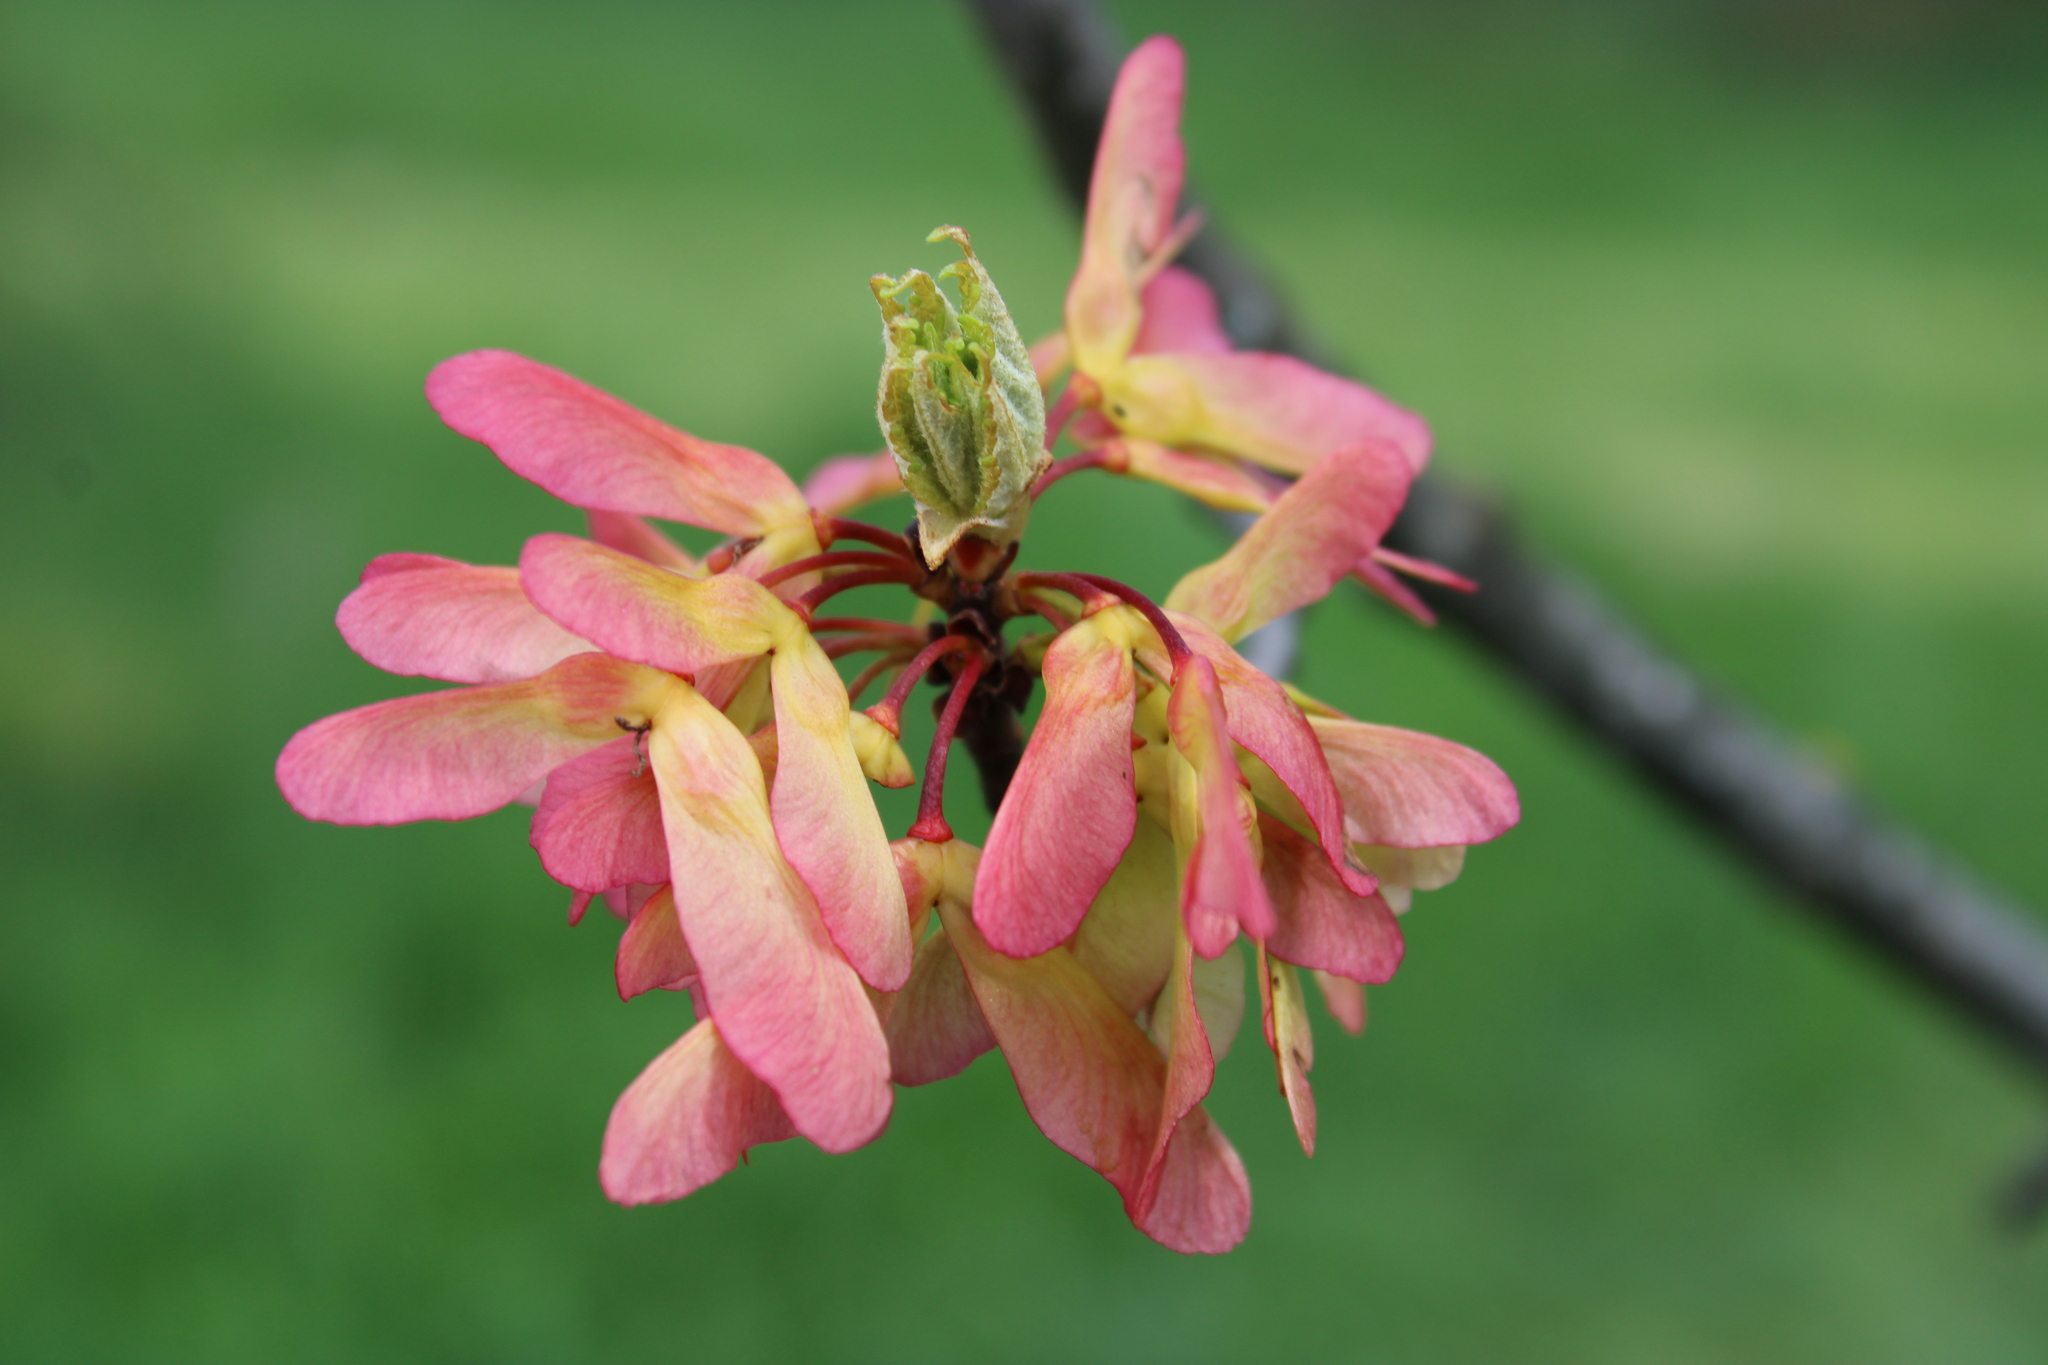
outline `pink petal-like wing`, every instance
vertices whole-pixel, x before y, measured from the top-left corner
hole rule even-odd
[[[770,591],[740,573],[693,579],[577,537],[551,533],[531,537],[521,554],[520,579],[530,599],[552,618],[619,657],[686,675],[767,652],[774,645],[776,630],[792,616]]]
[[[1308,1074],[1313,1062],[1313,1043],[1300,976],[1294,965],[1270,957],[1262,944],[1257,963],[1264,1036],[1276,1060],[1281,1091],[1288,1104],[1297,1134],[1305,1154],[1313,1157],[1318,1116]]]
[[[419,819],[467,819],[510,803],[560,764],[619,734],[618,718],[634,724],[660,705],[672,681],[663,674],[592,652],[568,658],[537,677],[517,682],[455,689],[375,704],[323,719],[295,735],[277,760],[276,777],[286,800],[305,817],[345,824],[395,824]]]
[[[825,514],[837,514],[853,510],[865,504],[903,491],[903,484],[892,452],[886,450],[872,455],[845,455],[830,458],[819,464],[805,480],[802,493],[810,506]]]
[[[1265,854],[1262,875],[1276,914],[1277,928],[1266,944],[1273,954],[1287,962],[1331,972],[1351,980],[1378,984],[1391,980],[1401,961],[1405,946],[1396,916],[1380,894],[1356,895],[1337,878],[1319,849],[1276,819],[1262,817],[1261,832]]]
[[[1257,351],[1225,354],[1156,354],[1133,357],[1105,386],[1105,409],[1128,435],[1172,446],[1195,447],[1240,457],[1285,473],[1301,475],[1329,453],[1367,441],[1388,442],[1418,471],[1427,462],[1432,441],[1423,419],[1360,384],[1327,373],[1291,356]]]
[[[1235,641],[1277,618],[1322,598],[1369,554],[1401,508],[1412,475],[1400,453],[1384,443],[1370,442],[1336,451],[1309,470],[1274,503],[1222,557],[1183,576],[1165,602],[1166,607],[1201,617],[1226,641]]]
[[[390,673],[464,683],[498,683],[532,677],[568,656],[590,650],[590,644],[562,629],[525,598],[516,568],[473,566],[437,556],[389,553],[374,560],[364,569],[361,585],[342,602],[336,624],[350,647],[368,662]]]
[[[997,1044],[973,995],[957,953],[943,929],[926,939],[919,947],[909,979],[891,1003],[885,1026],[891,1054],[893,1079],[898,1085],[917,1086],[948,1078]]]
[[[563,885],[594,894],[627,885],[666,883],[670,877],[657,788],[634,736],[623,736],[558,767],[548,776],[546,787],[532,822],[530,840],[548,874]]]
[[[683,937],[671,889],[665,887],[643,904],[622,936],[615,963],[615,980],[622,1001],[654,989],[680,990],[698,982],[699,971]]]
[[[791,1138],[795,1134],[772,1089],[751,1073],[723,1042],[714,1022],[703,1019],[651,1063],[616,1102],[604,1138],[599,1179],[609,1199],[627,1206],[679,1199],[730,1171],[752,1146]]]
[[[774,1090],[798,1131],[829,1152],[849,1151],[874,1137],[888,1118],[891,1100],[888,1046],[859,978],[834,947],[808,891],[785,861],[775,839],[759,765],[744,737],[693,689],[679,684],[648,738],[649,758],[659,784],[678,914],[712,1014],[728,1047]]]
[[[574,506],[663,518],[746,538],[808,516],[799,490],[775,464],[751,450],[703,440],[675,429],[562,372],[509,352],[481,350],[444,361],[428,376],[428,400],[451,429],[487,445],[512,470]]]
[[[1437,619],[1434,612],[1407,583],[1382,564],[1367,557],[1354,568],[1354,576],[1363,586],[1424,626],[1433,626]]]
[[[1184,83],[1184,56],[1177,42],[1155,35],[1132,52],[1123,65],[1109,105],[1093,169],[1080,263],[1066,295],[1065,318],[1077,366],[1091,374],[1112,367],[1131,347],[1139,324],[1138,270],[1171,234],[1184,175],[1185,155],[1178,129]]]
[[[1142,317],[1131,353],[1172,352],[1195,354],[1223,354],[1234,350],[1230,337],[1223,330],[1214,293],[1204,279],[1179,266],[1166,266],[1142,289]]]
[[[1252,814],[1242,792],[1240,774],[1228,733],[1224,702],[1212,664],[1197,655],[1183,664],[1169,703],[1169,720],[1175,750],[1190,770],[1192,792],[1184,795],[1177,781],[1175,795],[1176,838],[1186,856],[1181,885],[1181,910],[1195,952],[1209,960],[1221,955],[1241,931],[1263,941],[1276,927],[1248,827]],[[1185,815],[1193,815],[1192,828],[1186,837],[1181,832]]]
[[[1408,848],[1474,844],[1490,840],[1515,825],[1520,815],[1519,801],[1512,783],[1490,759],[1467,747],[1432,735],[1356,721],[1316,717],[1309,721],[1330,765],[1359,843]]]
[[[1132,839],[1111,877],[1096,897],[1070,946],[1075,957],[1133,1018],[1158,994],[1171,966],[1178,914],[1176,862],[1171,837],[1151,818],[1138,819]]]
[[[1140,1220],[1133,1220],[1138,1229],[1172,1250],[1193,1254],[1221,1254],[1237,1246],[1247,1233],[1251,1217],[1251,1189],[1243,1161],[1203,1107],[1198,1104],[1182,1116],[1172,1130],[1152,1188],[1151,1204]]]
[[[1130,476],[1163,484],[1220,510],[1264,512],[1279,495],[1265,476],[1226,458],[1185,453],[1148,441],[1124,438],[1116,442],[1123,455],[1122,464],[1110,466]]]
[[[1250,1221],[1250,1188],[1241,1160],[1199,1104],[1213,1083],[1214,1063],[1211,1041],[1197,1008],[1191,942],[1183,935],[1177,941],[1175,966],[1155,1010],[1170,1018],[1165,1077],[1157,1128],[1133,1220],[1140,1230],[1176,1250],[1209,1253],[1225,1252],[1242,1240]]]
[[[1342,1029],[1354,1037],[1363,1033],[1367,1019],[1367,1009],[1365,993],[1362,984],[1322,970],[1312,970],[1311,974],[1322,992],[1326,1007]]]
[[[1011,785],[994,818],[975,886],[973,912],[977,926],[997,950],[1019,958],[1039,955],[1073,934],[1129,844],[1138,817],[1130,739],[1135,703],[1135,675],[1127,645],[1093,618],[1074,625],[1053,641],[1042,664],[1047,700]]]
[[[1269,767],[1301,807],[1337,874],[1360,895],[1369,893],[1375,888],[1371,875],[1349,864],[1344,805],[1317,735],[1283,687],[1244,659],[1199,619],[1183,613],[1168,613],[1192,649],[1214,666],[1227,705],[1231,738]]]
[[[670,570],[692,576],[701,575],[704,571],[702,564],[644,518],[630,514],[587,509],[586,516],[591,540]]]
[[[1158,1050],[1109,994],[1062,948],[1025,960],[998,953],[983,941],[965,907],[950,898],[939,901],[940,912],[984,1016],[1008,1063],[1029,1114],[1051,1142],[1100,1173],[1118,1190],[1135,1225],[1175,1251],[1220,1252],[1241,1241],[1249,1219],[1249,1194],[1239,1165],[1236,1183],[1212,1173],[1229,1162],[1199,1135],[1186,1156],[1172,1151],[1155,1164],[1152,1149],[1160,1142],[1167,1067]]]
[[[771,798],[775,830],[787,860],[811,891],[833,940],[865,982],[883,992],[901,988],[911,969],[913,952],[904,893],[890,845],[849,735],[849,705],[845,686],[822,649],[807,632],[796,632],[778,649],[770,662],[779,753]]]

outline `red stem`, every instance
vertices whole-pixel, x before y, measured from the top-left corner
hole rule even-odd
[[[895,633],[844,636],[823,642],[823,650],[828,658],[836,659],[861,652],[882,651],[902,651],[909,642],[902,635]]]
[[[1041,498],[1048,488],[1068,475],[1088,469],[1099,468],[1109,462],[1110,454],[1105,448],[1098,448],[1055,460],[1033,485],[1031,495],[1033,499]]]
[[[908,831],[909,837],[931,843],[945,843],[953,838],[953,832],[943,813],[945,774],[951,743],[958,729],[962,713],[987,664],[986,656],[977,650],[968,657],[957,676],[939,721],[925,769],[918,818]]]
[[[1190,647],[1159,605],[1135,589],[1112,579],[1092,574],[1075,574],[1079,579],[1119,597],[1142,613],[1160,636],[1177,675],[1181,666],[1192,654]]]
[[[877,678],[890,669],[901,667],[907,661],[908,655],[898,654],[884,657],[873,662],[852,680],[848,685],[849,702],[854,702]]]
[[[866,633],[899,633],[923,643],[926,638],[926,630],[903,622],[877,618],[855,617],[825,617],[814,620],[810,626],[814,633],[833,631],[852,631]]]
[[[1193,653],[1184,638],[1158,605],[1134,588],[1104,576],[1082,573],[1028,573],[1018,576],[1017,583],[1020,590],[1040,585],[1071,593],[1082,601],[1085,608],[1091,599],[1105,593],[1120,599],[1143,614],[1159,636],[1171,660],[1176,678],[1182,665]]]
[[[912,551],[904,536],[899,533],[861,521],[833,516],[824,520],[833,540],[853,540],[878,546],[905,560],[912,559]]]
[[[1020,594],[1041,587],[1064,592],[1078,599],[1085,612],[1113,604],[1114,599],[1077,574],[1060,572],[1030,571],[1016,576],[1014,583]]]
[[[900,711],[910,693],[926,672],[943,656],[973,643],[965,636],[947,635],[929,644],[912,658],[902,674],[882,700],[867,710],[870,716],[900,739]]]
[[[858,587],[879,584],[913,585],[924,580],[924,572],[912,565],[895,560],[893,567],[858,569],[827,581],[811,589],[789,604],[807,616],[824,602],[842,592]]]
[[[1073,624],[1073,620],[1047,600],[1035,594],[1025,592],[1018,595],[1018,603],[1027,610],[1043,617],[1059,630],[1064,630]]]
[[[904,567],[905,561],[900,557],[869,551],[830,551],[791,562],[762,575],[758,581],[765,587],[772,587],[791,578],[806,573],[835,568]]]

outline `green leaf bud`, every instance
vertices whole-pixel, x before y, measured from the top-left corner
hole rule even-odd
[[[927,241],[953,240],[965,258],[941,271],[937,279],[917,269],[895,279],[879,274],[870,281],[883,315],[885,356],[878,393],[877,418],[905,485],[915,501],[920,540],[929,567],[937,568],[961,538],[972,533],[1002,549],[1020,537],[1029,514],[1031,487],[1051,461],[1044,445],[1044,404],[1027,349],[989,275],[976,259],[967,232],[949,225],[935,230]],[[957,282],[961,302],[957,310],[939,284],[949,278]]]

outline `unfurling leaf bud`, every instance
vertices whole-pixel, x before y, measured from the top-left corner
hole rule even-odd
[[[935,277],[915,269],[896,279],[877,274],[870,282],[883,314],[885,355],[878,395],[877,417],[904,483],[915,501],[920,541],[929,567],[937,568],[960,538],[972,533],[1001,549],[1020,537],[1030,510],[1030,487],[1051,461],[1044,445],[1045,408],[1028,352],[991,279],[975,257],[966,231],[951,226],[936,229],[927,240],[951,239],[965,256]],[[938,284],[947,277],[957,281],[961,302],[957,310]]]

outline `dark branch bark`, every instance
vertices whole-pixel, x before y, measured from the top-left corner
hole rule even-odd
[[[1710,689],[1580,580],[1525,546],[1500,508],[1433,473],[1419,480],[1387,542],[1394,549],[1440,562],[1484,585],[1472,597],[1421,585],[1431,605],[1508,671],[1549,700],[1825,919],[1886,959],[2033,1065],[2039,1079],[2048,1080],[2048,936],[2037,917],[1984,889],[1959,865],[1939,859],[1910,831],[1875,817],[1850,791],[1753,714]],[[1096,140],[1123,48],[1092,0],[968,0],[1036,126],[1060,182],[1076,206],[1084,202]],[[1284,350],[1329,364],[1261,274],[1219,235],[1212,220],[1181,259],[1216,289],[1227,329],[1246,348]]]

